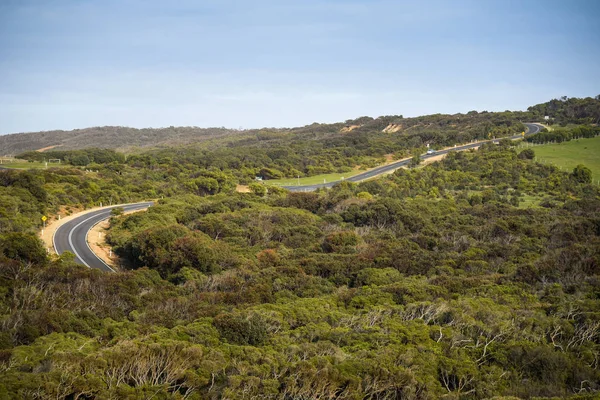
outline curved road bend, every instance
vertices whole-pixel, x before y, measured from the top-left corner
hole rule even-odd
[[[375,177],[384,173],[393,171],[401,167],[409,164],[411,160],[407,159],[371,169],[371,170],[355,175],[345,180],[352,182],[358,182]],[[421,159],[425,160],[426,159],[448,153],[454,151],[466,150],[472,148],[480,147],[484,143],[497,142],[502,139],[495,139],[486,141],[458,146],[453,148],[438,151],[431,155],[422,155]],[[286,189],[295,192],[305,192],[314,191],[320,188],[330,188],[342,181],[336,181],[320,184],[300,186],[281,186]],[[539,132],[544,127],[534,123],[523,123],[527,128],[526,135],[531,135]],[[517,135],[507,138],[511,139],[517,139],[521,138],[521,135]]]
[[[146,202],[124,205],[117,205],[84,214],[66,223],[58,228],[55,233],[53,239],[54,247],[57,254],[61,254],[67,250],[75,254],[75,261],[90,268],[95,268],[105,271],[114,272],[114,270],[92,252],[87,242],[87,233],[94,225],[106,219],[110,218],[112,209],[119,207],[123,208],[125,212],[145,209],[153,205],[153,202]]]
[[[145,202],[121,206],[117,205],[85,214],[72,220],[59,227],[53,236],[54,247],[57,254],[61,254],[65,251],[69,251],[75,254],[75,261],[80,264],[105,271],[115,271],[94,254],[87,243],[87,233],[94,225],[110,217],[110,213],[113,208],[121,207],[126,211],[140,210],[152,206],[154,202]],[[346,179],[352,182],[357,182],[374,177],[399,168],[408,164],[411,160],[402,160],[394,163],[378,167]],[[424,155],[420,158],[425,159],[454,151],[479,147],[482,143],[497,142],[501,139],[469,144],[439,151],[432,155]],[[318,188],[331,187],[341,181],[336,181],[324,184],[301,186],[283,186],[289,191],[313,191]],[[537,124],[527,123],[527,135],[536,134],[543,127]],[[510,139],[518,139],[522,135],[516,135]]]

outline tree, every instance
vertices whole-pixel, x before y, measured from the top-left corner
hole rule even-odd
[[[421,163],[421,159],[419,154],[415,154],[411,159],[410,163],[410,167],[414,167],[413,168],[417,166]]]
[[[323,243],[323,247],[324,251],[329,252],[345,252],[343,253],[353,252],[355,248],[359,242],[359,238],[354,231],[341,231],[332,233],[326,236]]]
[[[574,169],[571,175],[577,182],[582,183],[591,183],[592,181],[592,174],[591,170],[583,165],[584,164],[578,164]]]
[[[89,157],[85,154],[76,154],[71,157],[69,161],[72,165],[79,166],[84,166],[89,165],[90,161]]]
[[[121,207],[116,207],[111,210],[111,215],[114,216],[118,216],[123,215],[124,211],[125,210]]]
[[[216,194],[219,189],[219,183],[216,179],[208,177],[201,177],[194,180],[193,182],[197,189],[197,193],[201,195],[207,195]]]
[[[10,233],[0,236],[0,255],[4,255],[7,258],[40,264],[44,264],[46,261],[46,252],[41,241],[35,236],[33,234],[17,232]]]
[[[256,195],[260,197],[263,197],[267,192],[267,190],[264,185],[262,185],[258,183],[252,183],[249,185],[249,189]]]
[[[256,346],[262,344],[266,339],[268,335],[264,319],[259,315],[255,313],[246,314],[240,313],[231,314],[230,313],[216,315],[213,323],[223,338],[232,343],[243,345],[249,345]]]
[[[526,149],[522,151],[521,151],[518,156],[519,159],[528,159],[530,160],[535,158],[535,153],[533,149]]]

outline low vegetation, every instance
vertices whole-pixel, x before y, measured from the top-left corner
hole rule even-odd
[[[293,193],[277,190],[233,194],[236,179],[253,175],[260,162],[245,159],[256,153],[240,151],[209,171],[191,162],[191,152],[168,161],[168,149],[130,158],[124,163],[97,164],[98,174],[70,168],[35,171],[0,171],[0,321],[0,395],[11,398],[161,398],[406,399],[519,397],[593,399],[599,393],[600,327],[600,189],[580,179],[582,171],[563,171],[519,154],[508,140],[498,145],[485,145],[478,151],[454,153],[439,162],[356,185],[346,181],[325,192]],[[71,254],[49,259],[34,233],[40,216],[64,205],[87,204],[109,196],[116,202],[152,197],[162,199],[145,213],[112,216],[112,227],[107,238],[129,267],[121,273],[107,274],[74,265]],[[247,173],[235,173],[237,159],[252,165]]]

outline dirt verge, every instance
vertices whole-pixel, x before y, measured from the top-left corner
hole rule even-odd
[[[46,227],[40,230],[39,235],[49,253],[56,255],[53,242],[53,237],[58,228],[64,224],[80,216],[91,212],[116,206],[124,206],[129,204],[122,204],[120,205],[116,205],[100,207],[95,207],[90,209],[82,210],[70,207],[69,209],[62,207],[56,215],[49,215],[46,223]],[[67,215],[70,211],[71,215]]]
[[[110,245],[106,241],[106,234],[110,226],[109,220],[104,220],[95,225],[88,231],[86,240],[91,249],[94,253],[98,257],[111,267],[116,269],[120,266],[119,257],[114,254]],[[146,209],[141,210],[134,210],[123,213],[123,215],[126,215],[138,212],[146,211]]]

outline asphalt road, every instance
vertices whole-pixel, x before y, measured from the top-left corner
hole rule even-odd
[[[76,255],[75,261],[90,268],[95,268],[105,271],[114,272],[114,270],[92,252],[86,240],[88,231],[96,224],[110,217],[111,209],[118,207],[122,207],[124,211],[129,211],[145,209],[153,205],[152,201],[125,205],[118,205],[84,214],[66,223],[58,228],[53,237],[54,247],[57,254],[61,254],[66,251],[70,251]]]
[[[410,163],[410,159],[408,159],[381,166],[351,177],[345,180],[352,182],[358,182],[375,177],[382,174],[393,171]],[[458,146],[450,149],[438,151],[431,155],[422,155],[421,159],[425,160],[429,158],[455,151],[465,150],[478,147],[484,143],[497,142],[501,139],[492,140]],[[320,184],[300,186],[281,186],[286,189],[295,192],[307,192],[314,191],[320,188],[330,188],[342,181],[336,181]],[[543,128],[541,125],[533,123],[523,123],[527,128],[526,135],[531,135],[537,133]],[[516,135],[508,138],[512,139],[517,139],[521,138],[521,135]]]
[[[111,209],[121,207],[126,211],[145,209],[151,206],[153,202],[145,202],[120,206],[118,205],[85,214],[66,223],[58,228],[53,237],[54,247],[58,255],[66,251],[74,253],[76,262],[91,268],[96,268],[105,271],[115,271],[94,254],[87,243],[87,233],[94,225],[110,217]],[[404,160],[375,168],[347,179],[352,182],[357,182],[377,176],[397,169],[408,164],[411,160]],[[483,142],[473,143],[437,152],[431,155],[422,155],[421,159],[425,159],[454,151],[463,150],[478,147],[483,143],[498,142],[500,139]],[[289,191],[313,191],[319,188],[330,188],[341,181],[336,181],[323,184],[300,186],[283,186]],[[532,123],[526,123],[527,129],[527,136],[536,133],[543,127]],[[510,139],[518,139],[521,135],[516,135]]]

